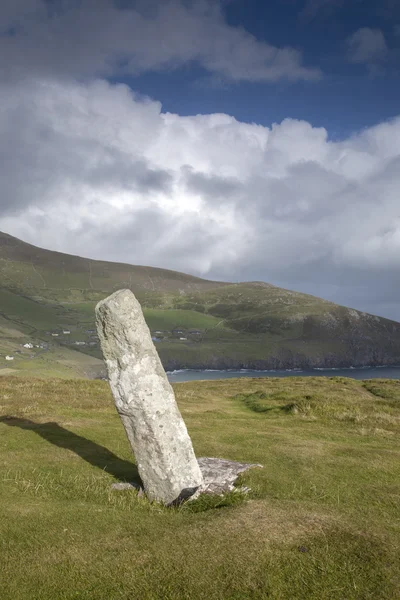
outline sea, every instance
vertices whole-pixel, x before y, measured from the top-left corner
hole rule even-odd
[[[173,383],[202,380],[212,380],[247,377],[249,378],[282,377],[291,377],[295,376],[310,377],[321,376],[330,377],[335,376],[346,377],[360,380],[380,378],[389,379],[400,379],[400,366],[367,367],[359,368],[354,367],[344,368],[320,369],[303,370],[299,369],[287,370],[248,370],[244,369],[240,370],[177,370],[167,372],[168,380]]]

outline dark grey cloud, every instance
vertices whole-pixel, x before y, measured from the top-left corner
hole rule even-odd
[[[214,175],[205,174],[201,172],[196,172],[191,166],[183,166],[182,171],[185,185],[189,191],[219,202],[232,202],[237,195],[243,191],[243,184],[237,179],[230,177],[225,177]]]
[[[146,194],[159,191],[165,193],[170,193],[173,181],[173,175],[166,170],[153,168],[149,166],[148,161],[139,158],[134,160],[128,153],[114,149],[103,148],[101,152],[97,154],[96,164],[89,164],[86,168],[82,168],[81,179],[95,187],[116,186],[126,190]],[[85,152],[85,156],[90,156],[90,152],[95,149],[90,147],[81,149]]]
[[[37,0],[17,0],[15,7],[10,0],[1,8],[0,29],[0,77],[4,80],[15,80],[29,76],[78,77],[104,76],[140,73],[144,71],[177,68],[187,63],[197,62],[208,71],[230,81],[314,80],[320,76],[319,70],[302,66],[302,57],[298,50],[288,47],[278,48],[258,40],[244,29],[231,27],[224,19],[219,2],[204,0],[185,2],[181,0],[166,0],[162,2],[115,3],[110,0],[83,0],[46,2]]]
[[[88,103],[77,107],[68,99],[68,88],[58,88],[52,102],[42,104],[45,90],[50,91],[56,89],[49,83],[45,86],[37,85],[10,88],[8,95],[4,87],[2,110],[0,114],[0,182],[1,186],[0,207],[2,215],[20,212],[39,201],[41,208],[53,203],[68,190],[72,200],[79,204],[79,193],[73,192],[83,186],[89,186],[93,194],[108,188],[144,195],[160,192],[170,193],[173,177],[167,170],[149,165],[149,161],[137,154],[133,156],[129,148],[122,143],[124,125],[118,118],[115,130],[111,113],[109,126],[102,120],[102,114],[99,108],[97,116],[94,105],[90,106],[96,127],[103,126],[103,131],[90,131],[86,120],[91,117],[83,112],[89,109]],[[56,127],[53,119],[55,112],[63,111],[63,122]],[[107,110],[107,104],[101,108]]]

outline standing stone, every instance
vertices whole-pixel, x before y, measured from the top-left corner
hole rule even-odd
[[[117,410],[121,418],[136,459],[138,469],[147,497],[167,505],[191,496],[204,482],[187,429],[177,406],[173,390],[167,378],[143,316],[140,304],[130,290],[119,290],[96,305],[96,325]]]

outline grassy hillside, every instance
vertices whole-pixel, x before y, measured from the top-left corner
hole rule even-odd
[[[0,575],[2,600],[142,599],[147,600],[261,600],[393,600],[400,597],[399,529],[400,473],[400,382],[384,380],[356,381],[344,378],[316,378],[254,379],[188,383],[175,385],[178,403],[193,441],[197,456],[213,456],[264,464],[264,468],[249,471],[242,481],[252,489],[246,500],[239,494],[193,502],[171,510],[150,503],[132,491],[111,491],[112,481],[137,480],[137,471],[107,384],[102,381],[0,378],[0,515]]]
[[[201,290],[216,287],[220,284],[170,270],[93,260],[43,249],[37,247],[0,232],[0,250],[1,272],[2,279],[10,286],[14,285],[23,289],[35,289],[42,290],[43,295],[50,298],[54,289],[54,299],[65,299],[69,297],[75,301],[81,291],[83,297],[90,297],[90,290],[113,291],[122,287],[129,287],[133,286],[138,290],[163,293],[170,292],[174,294],[180,290]]]
[[[233,284],[204,280],[177,272],[154,268],[96,261],[41,249],[0,233],[0,317],[8,323],[8,328],[19,332],[35,346],[45,343],[46,365],[59,375],[83,375],[79,365],[84,354],[92,360],[88,372],[93,376],[102,372],[101,355],[94,329],[94,307],[98,301],[119,288],[130,287],[140,301],[165,368],[295,368],[400,364],[400,323],[352,310],[312,296],[282,289],[266,283],[256,282]],[[0,368],[11,368],[4,358],[7,352],[13,352],[14,359],[12,367],[16,373],[25,371],[17,353],[21,348],[15,337],[2,335],[0,330]],[[68,349],[68,370],[64,370],[62,354]],[[32,366],[36,365],[36,349],[31,354]]]

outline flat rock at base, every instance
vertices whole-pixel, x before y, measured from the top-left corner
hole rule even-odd
[[[244,463],[218,458],[200,457],[198,462],[203,478],[204,483],[187,500],[193,500],[197,498],[202,494],[213,494],[220,495],[237,489],[234,485],[239,475],[251,468],[263,468],[262,464]],[[112,489],[120,490],[133,489],[139,490],[143,493],[142,487],[135,483],[126,483],[122,482],[112,484]],[[248,491],[247,487],[244,491]]]
[[[263,468],[261,464],[244,463],[218,458],[201,457],[197,459],[203,476],[204,483],[193,495],[190,499],[196,499],[201,493],[216,494],[222,494],[231,491],[235,489],[234,485],[239,475],[251,468]]]
[[[138,496],[144,496],[144,489],[138,484],[134,482],[119,482],[117,483],[113,483],[111,486],[112,489],[120,491],[123,490],[135,490],[138,492]]]

